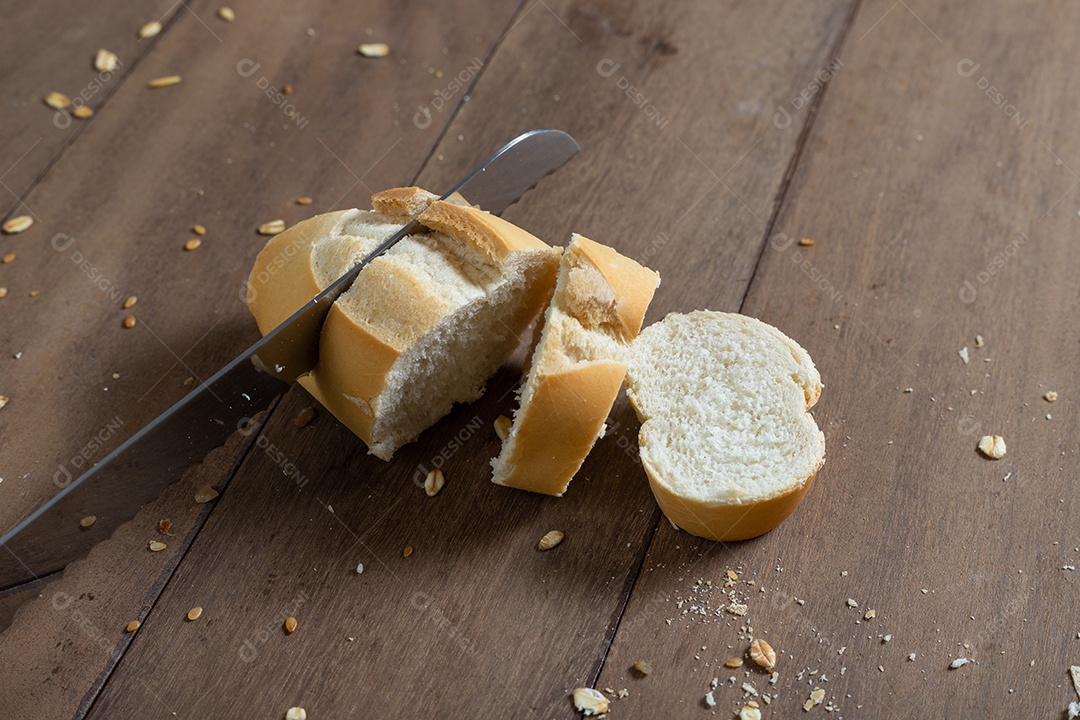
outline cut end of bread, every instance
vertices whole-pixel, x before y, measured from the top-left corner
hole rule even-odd
[[[249,282],[248,304],[264,333],[270,331],[383,243],[417,215],[435,219],[428,232],[408,235],[363,269],[351,288],[340,296],[330,311],[321,331],[318,366],[299,381],[309,392],[368,444],[371,453],[384,460],[451,410],[454,403],[478,399],[487,380],[510,355],[548,297],[558,266],[560,252],[513,225],[472,207],[457,193],[444,202],[419,187],[389,189],[372,197],[372,211],[347,210],[311,218],[272,238],[259,256]]]
[[[493,483],[561,497],[598,438],[625,377],[628,343],[635,335],[659,281],[659,275],[609,248],[575,234],[563,257],[553,297],[544,315],[543,324],[520,394],[520,404],[499,456],[493,460]]]
[[[628,394],[642,422],[639,441],[641,459],[659,506],[675,525],[693,534],[713,540],[742,540],[761,535],[776,526],[797,507],[824,461],[824,437],[808,410],[819,398],[822,387],[819,374],[807,352],[780,331],[758,320],[735,314],[703,311],[686,314],[673,314],[642,332],[631,349],[627,379]]]

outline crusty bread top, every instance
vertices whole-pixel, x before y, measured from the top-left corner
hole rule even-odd
[[[371,199],[372,208],[376,212],[397,217],[415,217],[423,212],[434,202],[439,198],[435,194],[414,186],[402,188],[393,188],[374,194]]]
[[[563,302],[567,313],[575,317],[587,328],[609,327],[622,341],[629,341],[638,335],[646,310],[661,279],[657,273],[610,248],[575,233],[570,250],[577,259],[576,267],[570,270],[564,290]]]
[[[809,482],[824,461],[824,437],[808,411],[822,391],[820,376],[808,354],[794,341],[767,324],[742,315],[703,311],[672,315],[643,331],[631,348],[627,379],[628,396],[644,423],[641,432],[641,457],[653,480],[684,500],[705,506],[757,503],[794,491]]]
[[[418,217],[419,221],[428,228],[468,242],[480,249],[494,262],[501,264],[512,252],[526,250],[546,250],[549,246],[534,235],[499,217],[474,207],[442,201],[433,204]]]

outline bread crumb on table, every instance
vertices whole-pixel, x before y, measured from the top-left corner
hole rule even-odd
[[[815,688],[811,693],[808,699],[803,706],[803,710],[807,712],[822,702],[825,696],[825,691],[820,688]]]
[[[979,440],[978,447],[979,451],[986,457],[990,459],[997,460],[1003,457],[1006,453],[1006,445],[1004,439],[998,435],[988,435],[983,437]]]
[[[577,688],[572,692],[572,697],[575,708],[586,716],[601,715],[605,714],[608,710],[610,706],[610,702],[604,694],[599,691],[592,688]]]

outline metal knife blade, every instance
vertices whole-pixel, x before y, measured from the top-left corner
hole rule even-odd
[[[83,474],[73,479],[63,466],[53,477],[57,494],[0,536],[0,590],[55,572],[86,553],[96,542],[108,538],[120,524],[133,517],[144,503],[152,499],[236,432],[250,432],[251,418],[267,408],[294,381],[316,366],[321,325],[337,297],[350,287],[364,267],[406,235],[420,228],[415,219],[297,312]],[[572,137],[557,129],[532,130],[510,141],[441,197],[459,192],[471,202],[497,215],[580,151]],[[97,521],[88,528],[79,527],[81,517],[96,515]]]

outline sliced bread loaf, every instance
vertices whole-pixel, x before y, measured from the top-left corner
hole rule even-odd
[[[628,395],[642,423],[639,438],[640,456],[656,500],[667,517],[677,526],[699,537],[726,541],[747,539],[766,533],[790,514],[803,498],[824,460],[825,440],[808,410],[816,403],[822,388],[819,374],[806,351],[774,327],[743,315],[703,311],[672,315],[644,330],[631,349],[627,378]]]
[[[368,444],[370,452],[384,460],[448,412],[455,402],[468,402],[480,397],[485,383],[517,346],[521,337],[540,310],[554,281],[560,252],[512,224],[476,208],[450,202],[435,202],[431,194],[413,187],[380,193],[373,198],[373,212],[347,211],[312,218],[273,238],[260,255],[252,274],[250,306],[265,333],[351,267],[415,215],[432,231],[408,236],[367,266],[330,310],[321,333],[318,366],[299,382],[321,403]],[[259,272],[271,276],[260,284]]]
[[[494,483],[561,497],[598,437],[626,374],[625,356],[630,342],[637,336],[646,310],[659,282],[659,275],[614,250],[576,234],[563,256],[554,294],[544,317],[543,327],[520,393],[520,404],[499,456],[492,461]]]

